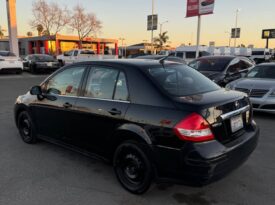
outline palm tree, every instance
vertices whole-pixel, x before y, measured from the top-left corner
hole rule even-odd
[[[167,34],[168,32],[166,31],[164,32],[160,34],[159,33],[159,37],[155,38],[154,42],[156,43],[158,49],[159,48],[161,51],[163,47],[165,44],[166,44],[169,39],[169,36]]]
[[[36,28],[37,28],[38,34],[38,36],[42,36],[41,35],[44,29],[43,26],[44,25],[38,24]]]

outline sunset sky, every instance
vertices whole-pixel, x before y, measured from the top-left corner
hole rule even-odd
[[[218,46],[228,45],[229,37],[228,31],[235,25],[235,12],[237,8],[241,9],[239,16],[239,27],[241,27],[241,38],[237,43],[241,43],[246,45],[253,44],[258,47],[265,47],[265,40],[261,40],[261,33],[262,29],[275,28],[275,0],[216,0],[214,15],[202,16],[202,31],[201,44],[209,45],[209,41],[215,41]],[[99,37],[108,38],[117,38],[122,37],[126,39],[127,45],[138,43],[144,40],[150,41],[151,36],[150,32],[146,30],[146,25],[147,15],[151,14],[152,0],[61,0],[56,1],[61,5],[65,5],[69,8],[73,8],[78,3],[86,8],[87,12],[94,12],[103,23],[103,28]],[[196,38],[197,17],[185,18],[186,12],[186,0],[155,0],[155,13],[159,15],[159,22],[170,21],[163,25],[163,31],[167,31],[173,46],[177,46],[183,43],[187,44],[190,43],[195,44]],[[33,0],[17,0],[17,9],[18,31],[18,35],[26,35],[27,32],[32,30],[29,25],[29,22],[32,18],[32,4]],[[7,30],[6,0],[0,0],[0,25]],[[275,39],[270,41],[270,47],[275,48]],[[67,34],[71,34],[67,28],[62,33]],[[155,30],[155,36],[160,32]],[[36,34],[35,29],[33,32]]]

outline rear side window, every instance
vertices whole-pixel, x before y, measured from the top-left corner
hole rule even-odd
[[[97,68],[93,68],[90,73],[88,79],[86,88],[85,92],[85,96],[88,97],[102,99],[112,99],[116,84],[119,72],[118,70],[110,68],[99,67]]]
[[[153,78],[153,81],[170,95],[175,96],[188,96],[193,95],[200,94],[213,91],[220,89],[221,88],[206,77],[195,70],[185,65],[172,65],[174,66],[152,68],[149,68],[148,71],[149,75]]]
[[[124,101],[128,101],[129,99],[128,89],[127,86],[126,77],[124,73],[122,72],[120,72],[119,77],[117,81],[116,86],[114,98],[116,100]]]

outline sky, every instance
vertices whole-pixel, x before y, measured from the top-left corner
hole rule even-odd
[[[201,39],[201,44],[208,45],[210,41],[215,41],[217,46],[227,46],[229,43],[229,32],[231,28],[235,27],[235,20],[236,10],[240,8],[238,21],[238,25],[241,29],[241,38],[237,40],[237,45],[242,44],[247,45],[252,44],[258,47],[265,47],[265,40],[261,40],[261,35],[262,29],[275,29],[275,0],[216,0],[214,15],[202,16]],[[151,32],[147,30],[147,15],[152,14],[152,0],[60,0],[56,1],[59,5],[65,5],[69,8],[73,8],[75,5],[79,4],[86,8],[86,12],[94,12],[103,23],[103,27],[98,37],[107,38],[124,38],[127,45],[143,42],[145,39],[150,43],[151,36]],[[159,18],[159,22],[169,21],[163,25],[163,31],[168,31],[169,40],[174,47],[184,44],[196,44],[197,22],[197,17],[185,18],[186,12],[186,0],[154,0],[155,12]],[[17,0],[17,13],[18,35],[25,35],[29,31],[37,32],[28,25],[32,17],[32,3],[35,0]],[[7,30],[6,0],[0,0],[0,25]],[[275,39],[270,41],[270,47],[275,49]],[[68,28],[61,32],[67,34],[72,34]],[[158,36],[159,30],[154,32],[154,36]],[[52,0],[46,0],[48,3]]]

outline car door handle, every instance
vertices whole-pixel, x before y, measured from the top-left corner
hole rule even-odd
[[[108,111],[111,115],[121,115],[121,111],[118,110],[114,108]]]
[[[67,102],[63,104],[63,107],[66,108],[71,108],[72,106],[73,105]]]

